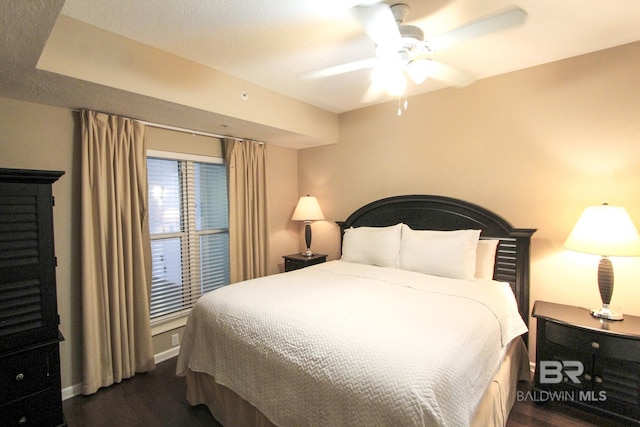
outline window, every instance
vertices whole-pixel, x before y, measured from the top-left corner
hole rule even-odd
[[[152,265],[151,320],[155,323],[186,315],[201,295],[229,283],[229,249],[227,185],[226,170],[222,159],[149,151],[147,159],[149,194],[149,223],[151,239]]]

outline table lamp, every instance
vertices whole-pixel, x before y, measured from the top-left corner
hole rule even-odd
[[[291,219],[295,221],[305,221],[305,233],[306,251],[301,254],[308,257],[315,255],[310,251],[312,237],[311,226],[312,221],[319,220],[324,220],[325,218],[323,213],[316,198],[308,195],[300,198]]]
[[[606,203],[600,206],[587,207],[582,214],[567,239],[564,245],[567,249],[602,256],[598,269],[598,285],[603,307],[591,310],[591,314],[596,317],[612,320],[623,320],[623,315],[612,310],[609,306],[613,292],[614,282],[613,266],[608,256],[640,256],[640,237],[636,228],[628,214],[623,207],[610,206]]]

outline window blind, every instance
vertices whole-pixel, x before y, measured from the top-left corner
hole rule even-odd
[[[185,160],[148,157],[149,207],[149,222],[151,238],[152,270],[151,319],[161,321],[187,314],[201,295],[229,283],[228,205],[226,171],[224,164]]]

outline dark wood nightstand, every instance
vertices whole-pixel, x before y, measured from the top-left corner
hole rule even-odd
[[[283,256],[285,263],[284,261],[285,272],[291,271],[307,267],[313,265],[326,262],[327,256],[326,254],[314,254],[311,256],[306,256],[302,254],[290,254],[292,255]]]
[[[595,410],[624,421],[640,424],[640,317],[625,315],[623,321],[614,321],[596,318],[591,315],[588,309],[566,305],[540,301],[536,301],[531,315],[537,319],[536,364],[533,393],[540,403],[551,400],[557,401]]]

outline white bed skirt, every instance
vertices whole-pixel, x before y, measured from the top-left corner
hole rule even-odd
[[[505,426],[510,412],[515,402],[518,382],[530,380],[529,360],[527,350],[521,338],[516,338],[509,346],[502,361],[499,369],[480,401],[472,421],[472,426]],[[216,420],[226,427],[275,427],[273,423],[257,409],[230,389],[215,382],[214,378],[208,374],[194,372],[189,369],[186,376],[187,386],[187,400],[193,406],[203,404],[207,406]]]

